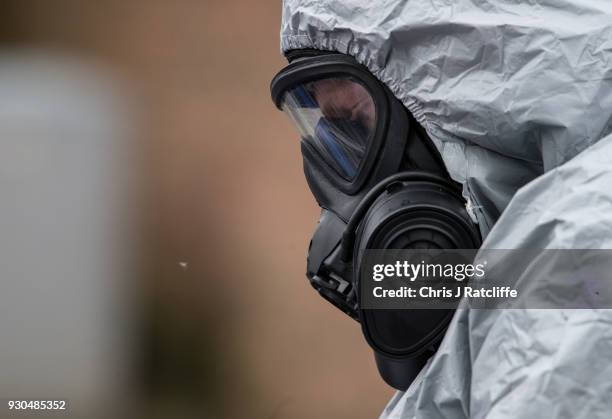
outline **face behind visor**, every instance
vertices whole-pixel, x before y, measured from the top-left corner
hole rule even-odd
[[[478,230],[469,217],[457,184],[451,180],[436,149],[422,129],[389,90],[351,57],[340,54],[311,51],[295,51],[288,54],[291,63],[275,76],[271,84],[272,99],[291,119],[300,133],[305,175],[310,189],[322,210],[318,226],[310,243],[307,265],[307,277],[320,295],[361,324],[365,338],[373,349],[380,373],[388,384],[404,391],[428,359],[435,351],[453,314],[452,309],[366,310],[361,308],[358,284],[363,253],[370,249],[472,249],[481,245]]]

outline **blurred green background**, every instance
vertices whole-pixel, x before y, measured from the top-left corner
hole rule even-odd
[[[279,52],[280,2],[131,0],[98,2],[77,0],[4,0],[0,8],[0,51],[44,51],[48,54],[66,54],[104,69],[129,90],[130,122],[134,127],[137,152],[129,156],[140,183],[133,221],[138,230],[138,274],[133,276],[135,316],[130,353],[125,355],[130,373],[127,394],[121,395],[139,416],[158,418],[376,418],[393,392],[378,378],[372,356],[357,324],[315,295],[304,276],[307,244],[318,217],[318,209],[307,188],[303,175],[297,135],[284,117],[269,101],[269,80],[286,63]]]

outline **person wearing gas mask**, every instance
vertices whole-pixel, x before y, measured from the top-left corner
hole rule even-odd
[[[498,1],[441,3],[392,0],[384,2],[284,0],[280,47],[290,63],[271,80],[272,101],[291,118],[300,134],[305,176],[311,191],[323,211],[308,251],[307,278],[320,295],[360,323],[366,339],[372,348],[380,374],[387,383],[400,390],[385,409],[382,418],[540,418],[608,417],[612,411],[612,310],[538,310],[527,308],[508,310],[366,310],[361,307],[355,272],[365,249],[612,249],[612,43],[612,5],[585,1],[570,4],[548,1],[537,5]],[[530,267],[539,271],[535,278],[556,278],[562,268],[552,263]],[[550,296],[562,292],[563,284],[550,280],[545,289]]]

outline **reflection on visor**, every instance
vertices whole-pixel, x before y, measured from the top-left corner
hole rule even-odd
[[[374,102],[366,89],[359,83],[348,78],[330,78],[303,84],[287,92],[283,98],[282,108],[290,117],[296,125],[304,141],[313,146],[321,155],[325,161],[347,180],[352,180],[357,174],[374,128],[375,112]]]

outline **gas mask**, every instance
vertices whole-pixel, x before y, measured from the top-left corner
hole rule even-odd
[[[425,132],[398,99],[364,67],[347,55],[309,50],[296,50],[288,53],[289,65],[279,72],[270,83],[273,102],[290,117],[300,133],[305,175],[310,189],[321,208],[320,220],[309,247],[307,263],[307,278],[322,297],[360,323],[366,340],[373,350],[380,374],[387,383],[396,389],[405,390],[438,347],[453,314],[453,310],[445,309],[361,309],[358,282],[361,256],[366,249],[476,249],[481,243],[479,231],[467,213],[459,184],[451,180],[437,150]]]

